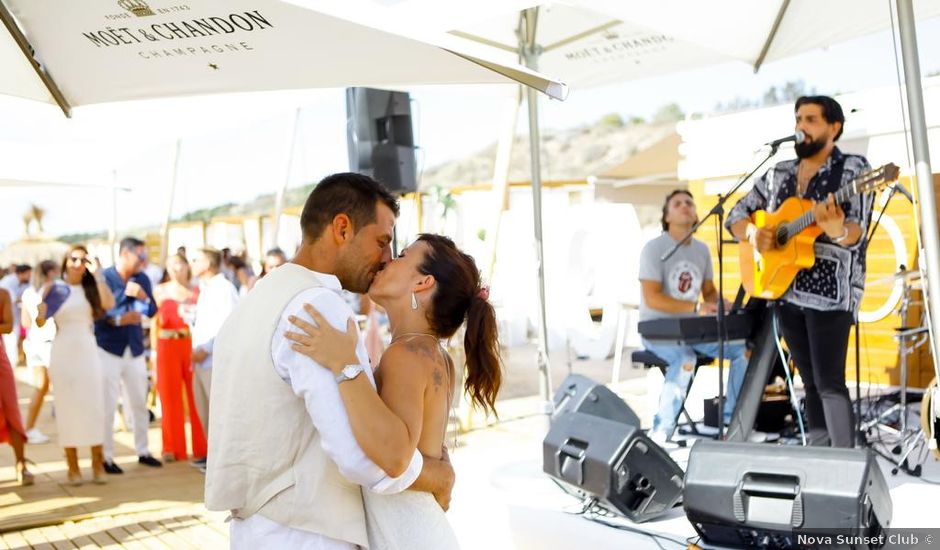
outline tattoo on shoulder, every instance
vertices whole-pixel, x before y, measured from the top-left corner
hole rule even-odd
[[[434,350],[425,343],[412,340],[408,340],[404,343],[407,350],[411,353],[433,359],[435,358]]]
[[[441,368],[435,368],[432,374],[433,381],[436,389],[440,389],[443,384],[443,374]]]

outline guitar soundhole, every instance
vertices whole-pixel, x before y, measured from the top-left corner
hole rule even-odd
[[[777,244],[780,247],[784,246],[787,242],[789,240],[789,236],[786,227],[781,226],[777,228],[776,236]]]

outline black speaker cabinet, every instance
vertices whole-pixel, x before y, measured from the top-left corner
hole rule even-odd
[[[373,177],[387,186],[389,190],[398,193],[414,192],[417,188],[417,177],[410,100],[409,93],[366,88],[346,88],[347,121],[347,139],[350,170]]]
[[[681,496],[683,472],[663,449],[648,439],[637,427],[587,414],[573,412],[559,415],[555,418],[543,443],[543,470],[567,490],[597,498],[601,505],[636,522],[642,522],[657,517],[673,507]]]
[[[554,410],[553,419],[565,413],[578,412],[604,418],[636,427],[640,426],[640,419],[625,402],[608,388],[582,375],[572,374],[564,380],[554,397]]]
[[[805,544],[809,541],[840,541],[839,536],[876,539],[891,522],[892,504],[888,488],[873,454],[868,450],[783,446],[706,441],[693,445],[686,474],[683,504],[689,520],[706,543],[718,546],[775,548],[830,547],[830,544]],[[864,543],[856,548],[868,548]]]

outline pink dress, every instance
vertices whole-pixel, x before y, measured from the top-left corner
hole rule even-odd
[[[2,340],[0,340],[0,443],[9,442],[11,432],[16,432],[22,435],[23,439],[26,439],[20,411],[18,405],[18,399],[16,389],[16,382],[13,370],[8,360]]]

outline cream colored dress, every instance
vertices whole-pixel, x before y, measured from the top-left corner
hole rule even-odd
[[[445,513],[435,499],[430,493],[407,490],[399,493],[391,494],[379,494],[363,489],[363,501],[365,507],[370,550],[458,550],[460,547],[455,534],[446,517]],[[449,362],[443,348],[438,345],[445,363]]]
[[[105,423],[102,369],[100,363],[98,349],[93,329],[92,309],[81,285],[70,285],[71,293],[54,316],[57,332],[52,344],[49,372],[55,399],[55,416],[59,444],[65,448],[94,446],[103,444],[104,434],[102,427]]]

